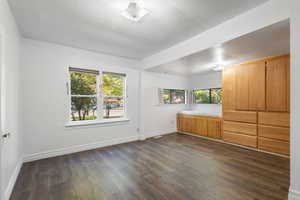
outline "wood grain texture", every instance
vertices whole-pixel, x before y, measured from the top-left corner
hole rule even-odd
[[[290,140],[290,128],[280,127],[271,126],[259,125],[258,128],[258,136],[267,138],[281,140],[289,142]]]
[[[208,127],[207,122],[209,120],[205,119],[197,119],[196,122],[196,129],[195,133],[201,136],[207,136],[208,134],[208,129],[207,131]]]
[[[225,131],[223,133],[223,140],[227,142],[237,144],[246,146],[250,147],[257,148],[257,136],[252,136],[238,133]]]
[[[252,124],[236,122],[228,121],[224,121],[223,123],[223,127],[224,131],[235,132],[249,135],[256,136],[257,136],[257,126],[256,124]]]
[[[277,126],[290,127],[290,115],[289,113],[271,112],[259,112],[258,115],[258,123],[262,125],[268,125]]]
[[[247,200],[287,200],[289,185],[289,159],[258,152],[195,137],[178,134],[171,134],[158,139],[150,139],[140,142],[135,142],[62,156],[23,164],[23,166],[12,194],[11,200],[144,200]]]
[[[223,119],[229,121],[233,121],[249,123],[257,123],[257,112],[249,111],[239,111],[227,110],[223,112]]]
[[[216,117],[205,116],[191,115],[177,114],[177,121],[179,129],[177,130],[184,132],[196,134],[201,136],[205,136],[217,139],[221,139],[222,137],[222,118]]]
[[[221,131],[221,120],[207,120],[207,136],[211,138],[217,139],[221,139],[222,138]]]
[[[234,110],[236,106],[235,101],[236,100],[235,93],[235,79],[236,67],[234,66],[230,66],[232,67],[226,67],[223,72],[222,77],[222,109],[225,110]]]
[[[265,109],[265,103],[266,99],[265,98],[266,94],[265,85],[266,80],[265,75],[265,61],[261,61],[256,63],[248,64],[246,65],[248,73],[249,79],[248,77],[249,85],[249,110],[260,111],[264,111]]]
[[[259,137],[258,140],[258,147],[259,149],[271,152],[288,155],[290,154],[290,143],[288,142],[277,140],[267,138]]]
[[[236,105],[236,110],[249,110],[249,78],[248,67],[245,67],[244,65],[240,65],[236,67],[235,86],[235,93],[236,97],[235,101]]]
[[[275,58],[268,60],[267,59],[266,70],[266,99],[267,111],[289,112],[289,92],[288,90],[290,89],[289,84],[289,63],[290,57],[288,56],[283,56],[276,58]]]

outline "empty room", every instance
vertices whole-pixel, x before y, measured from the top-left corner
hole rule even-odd
[[[151,0],[0,0],[0,200],[226,200],[300,200],[300,0],[169,0],[163,1]]]

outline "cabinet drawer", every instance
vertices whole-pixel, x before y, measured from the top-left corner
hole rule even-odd
[[[290,130],[289,128],[281,127],[275,127],[271,126],[259,125],[258,128],[258,136],[268,138],[281,140],[288,141],[289,143],[290,139]]]
[[[225,131],[236,132],[249,135],[257,136],[257,125],[255,124],[242,123],[238,122],[224,121],[223,124],[223,128]]]
[[[248,123],[257,123],[257,112],[245,111],[224,111],[223,116],[224,120],[229,121],[245,122]]]
[[[259,149],[271,152],[282,154],[289,155],[290,151],[290,143],[288,142],[281,141],[272,139],[259,137],[258,140],[258,147]]]
[[[288,113],[269,112],[268,112],[259,112],[258,115],[258,122],[259,124],[268,125],[278,126],[289,127],[290,125],[290,114]]]
[[[242,145],[256,148],[257,146],[257,136],[252,136],[246,135],[224,131],[223,134],[223,140],[227,142]]]

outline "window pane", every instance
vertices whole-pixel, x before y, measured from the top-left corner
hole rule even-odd
[[[104,101],[103,108],[104,112],[103,115],[104,118],[117,118],[124,117],[124,101],[123,97],[104,97]]]
[[[94,74],[83,73],[71,72],[71,94],[74,95],[95,95],[96,93],[96,75]]]
[[[171,103],[174,104],[184,104],[185,102],[185,90],[171,90]]]
[[[103,80],[102,78],[103,85],[102,87],[104,96],[124,96],[124,76],[122,76],[114,74],[104,73],[103,76]]]
[[[218,88],[220,89],[211,89],[211,100],[212,102],[210,103],[217,104],[221,104],[222,102],[222,89]]]
[[[124,106],[125,102],[124,101],[125,81],[125,77],[121,75],[115,74],[105,73],[103,74],[102,83],[102,90],[104,95],[103,102],[103,117],[106,118],[117,118],[124,117],[125,115],[125,111]]]
[[[95,120],[96,118],[97,103],[97,99],[94,97],[72,97],[71,100],[71,121],[91,120]]]
[[[163,103],[166,104],[170,104],[170,90],[168,89],[164,89],[163,92]]]
[[[194,99],[196,104],[209,104],[210,102],[210,93],[209,89],[205,90],[194,90]]]

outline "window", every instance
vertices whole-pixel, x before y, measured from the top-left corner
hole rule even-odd
[[[196,104],[221,104],[222,102],[222,89],[220,88],[212,88],[210,89],[203,89],[193,90],[193,102]]]
[[[173,89],[163,89],[162,94],[162,100],[163,104],[185,104],[186,102],[186,92],[185,90]]]
[[[211,103],[214,104],[222,104],[222,89],[218,88],[214,89],[211,89]]]
[[[125,100],[126,74],[120,74],[107,72],[99,73],[99,71],[82,69],[76,68],[69,68],[70,76],[70,94],[70,121],[92,121],[104,119],[115,118],[121,118],[125,117]]]
[[[105,72],[103,74],[102,81],[103,101],[103,112],[104,110],[103,117],[106,118],[117,118],[124,117],[124,96],[125,92],[124,88],[125,80],[125,75],[113,73]]]

